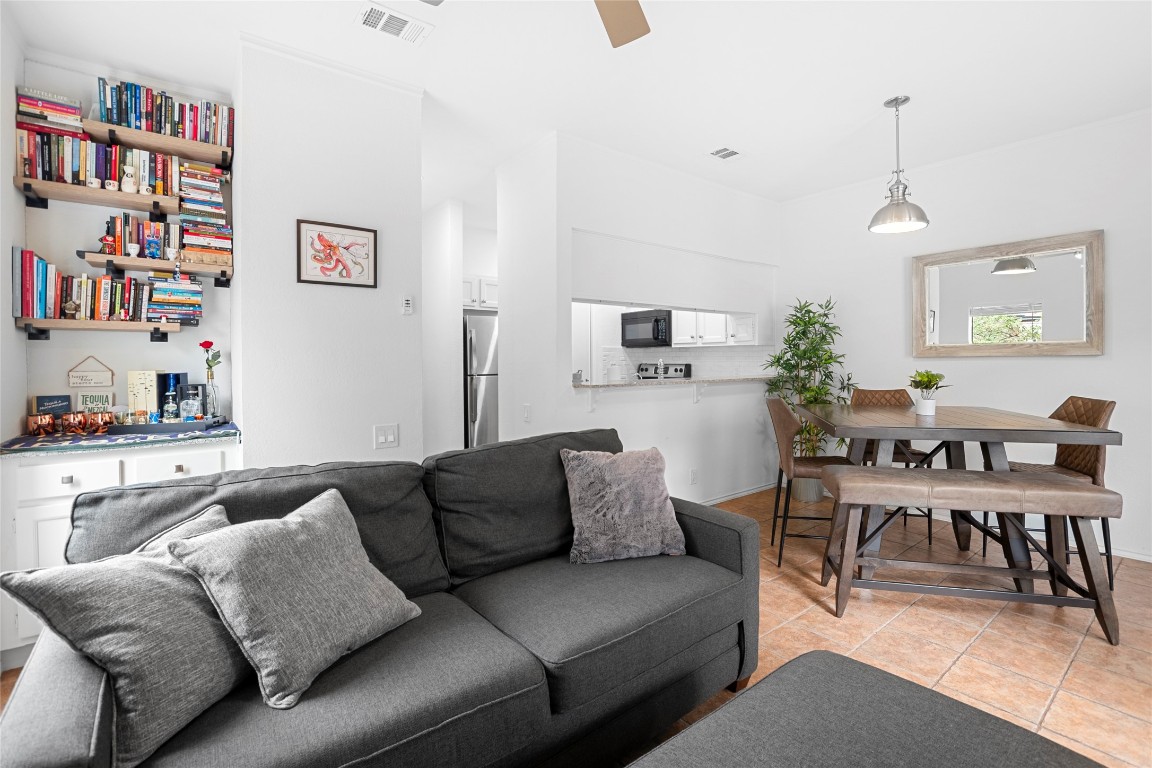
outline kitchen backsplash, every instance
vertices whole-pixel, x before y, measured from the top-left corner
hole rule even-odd
[[[736,345],[712,347],[681,347],[643,348],[601,347],[599,378],[595,383],[610,383],[621,380],[619,370],[625,378],[633,376],[639,363],[656,363],[662,359],[665,364],[692,363],[692,379],[764,376],[763,363],[776,351],[771,345]]]

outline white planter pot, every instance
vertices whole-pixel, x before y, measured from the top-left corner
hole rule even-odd
[[[936,413],[936,401],[933,399],[919,399],[916,403],[915,409],[917,415],[928,416],[934,416]]]

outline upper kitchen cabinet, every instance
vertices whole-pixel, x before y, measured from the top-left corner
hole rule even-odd
[[[498,310],[498,283],[497,278],[474,275],[464,275],[462,283],[462,304],[465,309],[489,310],[494,311]]]
[[[673,310],[672,317],[672,347],[695,346],[711,346],[741,344],[756,344],[757,315],[753,313],[726,313],[697,311]]]

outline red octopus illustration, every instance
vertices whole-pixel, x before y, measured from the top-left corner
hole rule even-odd
[[[310,238],[311,260],[320,265],[319,270],[321,274],[327,277],[335,273],[337,278],[351,278],[352,274],[349,265],[349,260],[363,275],[364,267],[360,262],[361,256],[353,251],[354,248],[366,247],[366,243],[358,242],[347,243],[332,241],[322,233],[317,233],[315,239]]]

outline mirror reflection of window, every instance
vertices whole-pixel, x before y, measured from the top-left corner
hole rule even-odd
[[[1005,344],[1038,342],[1044,340],[1042,324],[1043,312],[1041,303],[1010,306],[975,307],[969,308],[969,344]]]

